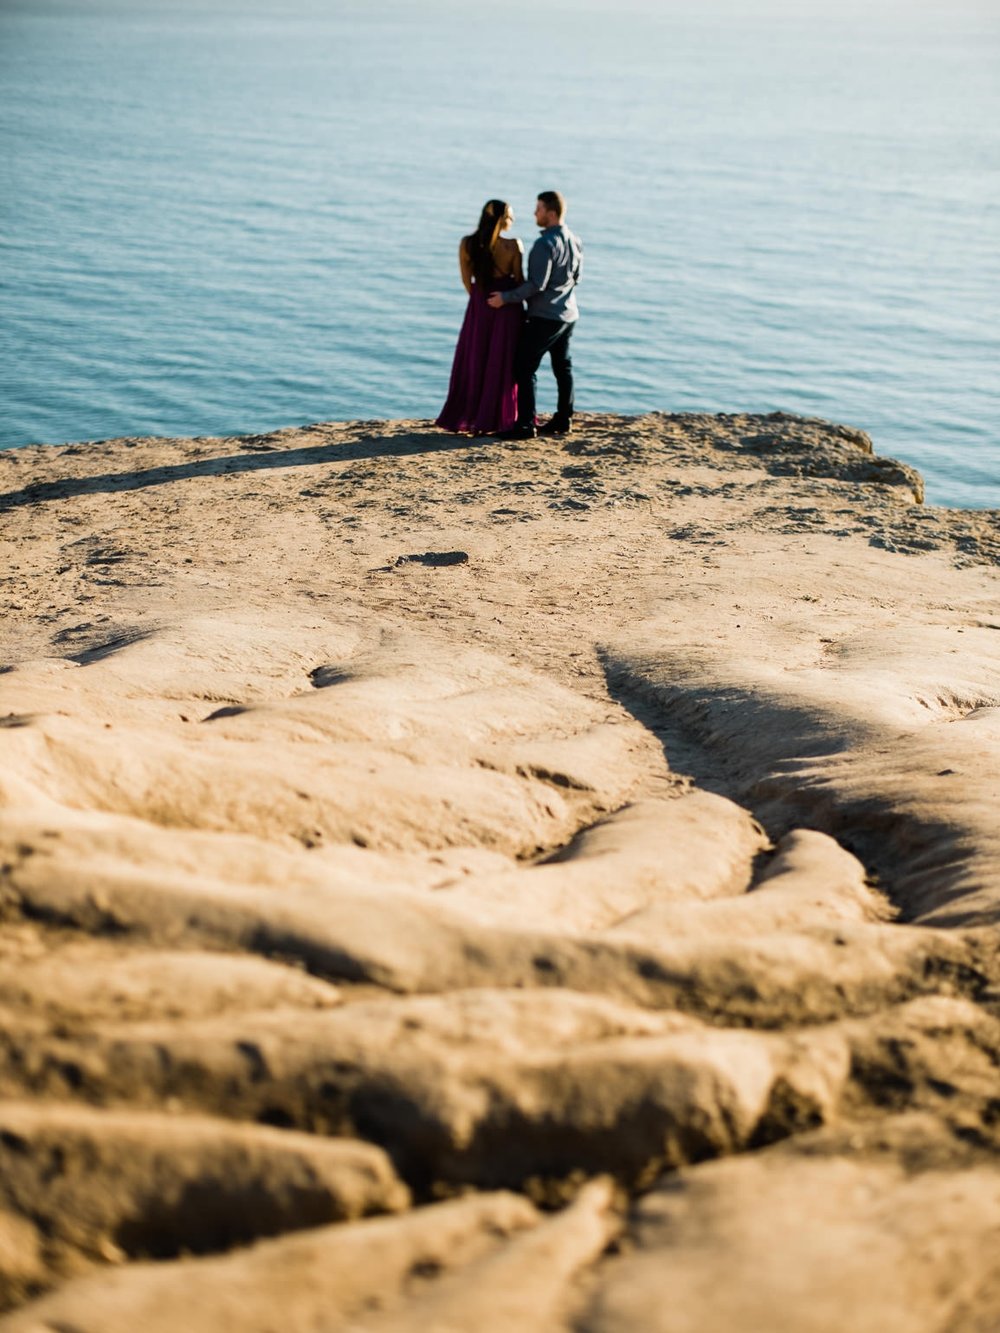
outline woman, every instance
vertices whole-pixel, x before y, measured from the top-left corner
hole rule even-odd
[[[462,239],[459,249],[460,271],[469,299],[454,358],[447,400],[435,424],[457,433],[489,434],[511,429],[517,419],[517,392],[514,380],[514,355],[524,314],[520,303],[512,303],[498,310],[486,304],[490,292],[510,289],[523,283],[523,245],[519,240],[502,236],[514,221],[513,211],[505,201],[493,199],[485,204],[476,231]]]

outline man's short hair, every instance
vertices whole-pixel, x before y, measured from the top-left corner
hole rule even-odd
[[[564,216],[566,207],[565,200],[561,193],[557,191],[544,191],[539,193],[537,197],[538,201],[542,203],[547,210],[555,212],[560,220]]]

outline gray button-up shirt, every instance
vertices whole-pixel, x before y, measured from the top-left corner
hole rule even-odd
[[[533,318],[542,318],[569,323],[577,320],[579,313],[574,292],[582,271],[582,246],[578,238],[562,223],[544,229],[529,253],[527,280],[518,287],[502,293],[504,303],[527,301],[527,315]]]

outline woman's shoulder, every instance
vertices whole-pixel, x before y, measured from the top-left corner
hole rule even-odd
[[[524,246],[522,241],[516,237],[499,237],[499,244],[506,249],[512,252],[516,250],[523,253]]]

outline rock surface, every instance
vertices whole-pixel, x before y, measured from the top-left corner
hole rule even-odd
[[[0,452],[0,1329],[29,1333],[237,1333],[464,1329],[619,1333],[740,1329],[752,1333],[985,1333],[1000,1326],[1000,576],[1000,514],[925,509],[914,470],[876,456],[862,432],[800,417],[588,415],[566,440],[499,443],[444,436],[420,422],[327,424],[239,439],[129,440]]]

